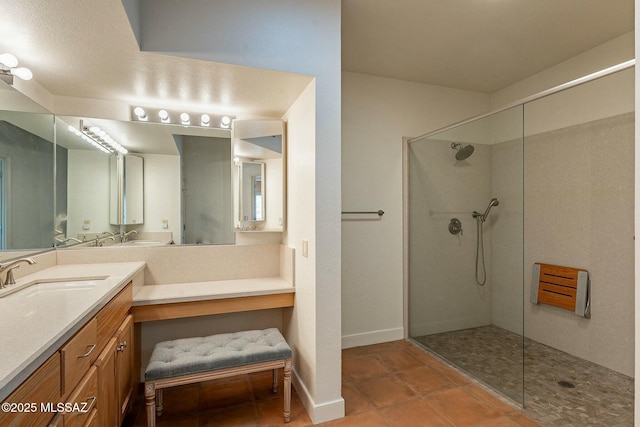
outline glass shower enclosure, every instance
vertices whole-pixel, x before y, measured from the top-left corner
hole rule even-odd
[[[523,156],[524,152],[523,107],[516,107],[461,124],[410,142],[407,149],[407,185],[408,311],[409,337],[415,342],[519,403],[524,403],[523,238]]]

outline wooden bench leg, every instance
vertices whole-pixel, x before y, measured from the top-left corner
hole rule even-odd
[[[286,423],[290,422],[291,408],[291,378],[292,360],[286,358],[284,368],[284,420]]]
[[[145,382],[145,396],[147,419],[147,427],[155,427],[155,423],[156,411],[155,402],[156,396],[155,383],[151,382]]]
[[[273,393],[277,393],[278,383],[278,369],[273,369],[272,372],[272,391]]]
[[[158,417],[162,415],[163,409],[163,389],[159,389],[157,390],[156,391],[156,416]]]

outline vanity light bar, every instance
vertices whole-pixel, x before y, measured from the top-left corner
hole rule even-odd
[[[113,151],[106,147],[102,145],[101,144],[74,127],[70,125],[69,124],[68,129],[86,142],[103,152],[109,154],[113,153]]]
[[[88,138],[92,141],[105,148],[111,153],[116,152],[123,154],[127,154],[128,150],[116,141],[105,131],[96,126],[90,126],[86,124],[81,120],[80,122],[81,132],[84,137]]]
[[[224,115],[192,113],[173,111],[162,109],[135,106],[131,106],[131,121],[161,123],[210,128],[230,129],[232,121],[235,117],[234,116]]]

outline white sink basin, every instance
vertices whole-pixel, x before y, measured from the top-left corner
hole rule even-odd
[[[0,298],[22,291],[20,295],[15,295],[21,297],[32,297],[40,295],[44,295],[63,292],[74,292],[91,290],[109,276],[95,276],[97,277],[73,278],[47,279],[40,279],[25,283],[13,285],[9,285],[5,288],[0,290]]]

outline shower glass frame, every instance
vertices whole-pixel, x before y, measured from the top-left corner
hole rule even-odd
[[[517,106],[468,122],[406,145],[406,200],[407,296],[407,330],[411,340],[520,404],[524,403],[524,105]],[[475,277],[477,249],[476,228],[479,224],[473,216],[473,211],[484,212],[493,197],[500,199],[500,204],[492,208],[483,226],[487,277],[486,286],[478,285]],[[456,144],[473,145],[473,154],[462,160],[456,160]],[[505,337],[509,345],[493,348],[491,339],[496,333]],[[461,232],[453,234],[447,227],[454,218],[461,221]]]

